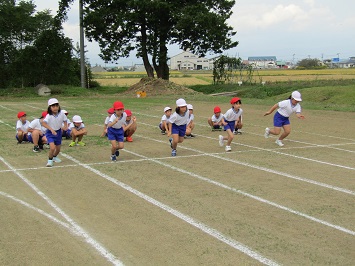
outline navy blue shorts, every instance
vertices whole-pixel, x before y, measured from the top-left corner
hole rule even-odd
[[[224,131],[225,131],[229,129],[233,132],[235,128],[235,121],[224,121],[228,124],[224,126]]]
[[[108,140],[113,141],[111,140],[116,140],[118,142],[123,142],[124,140],[124,132],[123,128],[116,129],[116,128],[109,127],[107,131]]]
[[[282,127],[282,126],[290,124],[289,117],[285,117],[283,116],[278,112],[276,112],[274,116],[274,127]]]
[[[172,134],[178,134],[180,138],[181,137],[184,137],[186,132],[186,123],[185,125],[181,125],[179,126],[174,123],[172,125]]]
[[[62,130],[60,129],[56,131],[57,135],[53,135],[50,130],[47,130],[45,134],[47,139],[47,143],[49,144],[54,142],[54,143],[56,146],[61,145],[62,141]]]

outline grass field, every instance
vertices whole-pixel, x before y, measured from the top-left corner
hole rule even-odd
[[[212,132],[207,125],[207,118],[211,116],[215,104],[227,111],[229,97],[186,96],[186,100],[194,106],[196,138],[185,140],[178,148],[178,157],[172,157],[167,136],[161,135],[158,126],[165,105],[174,106],[175,98],[165,97],[141,99],[113,95],[97,97],[58,97],[62,107],[69,111],[69,116],[80,115],[89,131],[85,147],[68,147],[69,141],[64,139],[60,156],[63,161],[52,168],[46,168],[47,152],[33,153],[31,144],[16,145],[15,134],[16,113],[21,110],[27,111],[28,119],[37,118],[46,107],[47,99],[40,98],[0,100],[1,117],[0,124],[2,148],[0,152],[0,264],[58,265],[248,265],[354,265],[355,251],[355,160],[354,113],[304,109],[305,120],[291,119],[292,131],[282,148],[275,145],[275,138],[264,139],[264,128],[272,125],[272,116],[262,117],[270,105],[243,102],[243,134],[235,137],[232,144],[232,152],[227,153],[218,144],[218,132]],[[105,112],[115,100],[122,100],[137,118],[138,128],[132,143],[126,143],[117,162],[109,161],[110,147],[107,140],[99,137],[106,114]]]

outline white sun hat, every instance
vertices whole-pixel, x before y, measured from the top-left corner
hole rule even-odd
[[[187,104],[187,109],[189,110],[193,110],[193,106],[191,104]]]
[[[176,105],[179,107],[187,106],[187,104],[185,100],[181,98],[176,101]]]
[[[50,106],[54,104],[59,103],[57,99],[56,98],[52,98],[48,100],[48,106]]]
[[[171,108],[167,106],[167,107],[164,108],[164,112],[169,111],[167,110],[172,110],[172,108]]]
[[[75,123],[82,123],[82,120],[80,116],[78,115],[74,115],[72,121]]]
[[[64,110],[60,110],[65,114],[69,114],[68,111],[67,111],[63,109]]]
[[[299,101],[303,101],[302,100],[300,92],[296,91],[294,91],[293,93],[292,91],[291,97],[295,100],[301,102]]]

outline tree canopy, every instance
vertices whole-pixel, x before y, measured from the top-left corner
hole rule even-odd
[[[128,57],[133,50],[137,50],[137,56],[142,58],[148,77],[154,77],[154,69],[159,78],[169,79],[168,56],[168,45],[177,44],[181,49],[190,51],[201,56],[209,52],[216,53],[221,53],[225,50],[236,46],[238,42],[231,40],[236,33],[226,22],[232,14],[231,10],[235,3],[235,0],[202,0],[198,1],[184,0],[81,0],[84,7],[84,25],[86,36],[91,40],[97,41],[101,50],[101,58],[106,61],[115,61],[122,57]],[[59,19],[65,20],[69,5],[75,0],[61,0],[58,15]]]
[[[0,3],[0,87],[4,87],[35,86],[40,83],[51,84],[65,84],[80,85],[80,68],[78,60],[72,56],[73,47],[70,39],[65,37],[63,33],[59,22],[51,16],[49,10],[38,12],[35,11],[36,5],[31,1],[20,1],[17,3],[13,0],[2,0]]]

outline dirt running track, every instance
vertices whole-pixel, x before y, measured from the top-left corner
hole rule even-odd
[[[227,153],[218,144],[218,132],[211,132],[206,122],[214,105],[203,101],[191,102],[195,107],[196,139],[186,139],[178,148],[178,157],[172,158],[167,136],[162,136],[157,128],[164,105],[173,105],[174,101],[160,104],[131,102],[130,107],[139,122],[133,143],[126,143],[117,163],[109,161],[110,149],[107,140],[97,137],[101,134],[106,108],[112,101],[97,99],[84,99],[72,98],[59,102],[71,115],[81,114],[89,131],[85,147],[68,147],[69,141],[63,140],[61,163],[46,169],[47,151],[33,153],[31,144],[16,145],[15,134],[16,113],[25,108],[31,121],[46,107],[45,101],[21,102],[1,101],[0,146],[0,265],[107,265],[111,264],[138,265],[326,265],[353,265],[355,257],[355,124],[354,113],[303,110],[307,120],[291,119],[292,131],[283,148],[275,146],[275,138],[264,139],[264,127],[272,125],[272,117],[261,116],[270,106],[242,106],[245,112],[243,134],[236,136],[232,144],[232,152]],[[224,103],[221,110],[226,111],[229,105]]]

